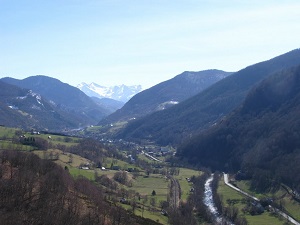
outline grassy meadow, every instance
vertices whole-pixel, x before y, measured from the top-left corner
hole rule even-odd
[[[239,210],[239,214],[245,217],[248,222],[249,225],[282,225],[286,223],[286,220],[285,220],[270,212],[265,211],[265,212],[260,215],[255,215],[253,216],[247,213],[245,215],[242,211],[243,208],[246,207],[246,202],[242,200],[246,200],[245,196],[236,191],[229,187],[221,180],[219,183],[219,186],[217,191],[222,197],[223,204],[227,205],[228,207],[228,200],[236,200],[234,206],[238,208]]]

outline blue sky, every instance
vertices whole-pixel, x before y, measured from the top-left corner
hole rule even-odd
[[[50,76],[75,86],[81,82],[93,82],[106,86],[122,84],[130,85],[139,84],[146,88],[171,78],[184,71],[198,71],[208,69],[219,69],[227,71],[236,71],[260,61],[266,60],[281,54],[300,47],[300,1],[296,0],[279,1],[237,0],[228,1],[220,0],[147,0],[50,0],[0,0],[0,77],[8,76],[20,79],[30,76],[40,74]]]

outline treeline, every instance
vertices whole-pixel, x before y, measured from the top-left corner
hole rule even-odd
[[[42,225],[46,224],[53,225],[69,225],[101,224],[105,225],[116,224],[157,224],[156,222],[136,216],[106,200],[105,195],[102,189],[84,178],[73,180],[69,173],[59,166],[48,160],[44,160],[33,154],[29,153],[24,153],[10,150],[1,152],[0,157],[0,218],[1,224],[12,225],[19,224]]]
[[[211,167],[214,170],[237,172],[240,171],[237,179],[252,179],[251,185],[252,189],[260,192],[267,191],[276,191],[281,182],[287,184],[299,193],[300,189],[300,119],[299,115],[300,109],[300,66],[275,74],[251,91],[242,106],[214,127],[183,144],[177,151],[179,157],[184,158],[194,165]]]

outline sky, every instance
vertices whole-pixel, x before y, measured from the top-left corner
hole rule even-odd
[[[226,71],[237,71],[249,65],[266,60],[300,47],[300,0],[263,0],[226,0],[84,0],[0,0],[0,77],[10,77],[21,79],[35,75],[44,75],[52,77],[74,86],[82,82],[89,83],[94,82],[103,86],[126,85],[141,85],[145,89],[164,81],[170,79],[184,71],[199,71],[209,69],[218,69]]]

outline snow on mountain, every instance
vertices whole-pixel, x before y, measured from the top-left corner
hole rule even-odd
[[[121,85],[117,86],[107,87],[102,86],[95,83],[87,84],[83,82],[81,84],[77,85],[77,88],[84,92],[87,95],[91,97],[105,98],[109,98],[120,101],[125,102],[126,102],[132,97],[136,94],[143,90],[142,89],[141,85],[135,85],[131,86]]]

